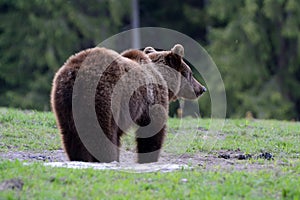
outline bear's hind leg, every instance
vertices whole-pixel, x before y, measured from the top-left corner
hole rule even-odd
[[[98,162],[98,160],[93,157],[88,151],[83,144],[79,138],[79,136],[73,133],[63,133],[62,136],[63,145],[66,152],[70,161],[75,161],[94,162]]]
[[[111,128],[111,132],[105,129],[100,133],[93,131],[95,130],[90,130],[89,134],[97,134],[97,142],[96,140],[93,146],[94,146],[94,153],[95,157],[92,157],[97,161],[95,162],[108,163],[115,161],[119,162],[119,156],[120,152],[119,148],[120,144],[120,137],[123,133],[118,127],[114,126],[113,127],[115,128]]]
[[[142,137],[147,135],[147,133],[142,133],[142,128],[138,129],[136,134],[137,136],[136,140],[137,142],[138,162],[139,163],[146,163],[157,162],[159,157],[161,147],[162,147],[163,142],[166,130],[166,126],[164,126],[159,132],[154,135],[150,137],[142,138]]]

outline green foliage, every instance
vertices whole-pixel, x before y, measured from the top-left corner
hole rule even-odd
[[[56,150],[61,148],[61,144],[53,113],[30,111],[19,111],[14,109],[10,109],[0,108],[0,128],[1,126],[0,135],[0,151],[15,150],[27,150],[40,151],[45,149],[45,146],[49,150]]]
[[[233,1],[231,3],[220,1],[210,1],[208,12],[212,19],[213,24],[209,34],[210,42],[209,49],[223,75],[227,92],[228,102],[228,115],[240,117],[245,115],[247,111],[253,112],[256,117],[263,118],[275,118],[280,119],[299,118],[299,89],[300,83],[299,78],[300,70],[299,66],[300,62],[299,57],[299,49],[300,15],[299,2],[294,0],[276,1],[253,1]]]
[[[246,112],[250,111],[258,118],[295,119],[300,119],[300,62],[300,3],[296,0],[239,0],[231,1],[205,0],[171,1],[160,1],[149,0],[139,1],[141,26],[155,26],[173,29],[181,32],[191,37],[204,45],[220,70],[225,83],[227,100],[227,117],[244,117]],[[0,0],[0,105],[42,110],[49,110],[49,96],[53,75],[69,56],[83,49],[96,46],[99,42],[116,33],[130,28],[131,10],[131,0],[120,1],[116,0],[78,0],[67,1],[58,0],[50,1],[40,0],[16,1]],[[211,114],[209,92],[199,99],[201,116],[207,117]],[[176,112],[176,106],[171,107],[171,113]],[[196,77],[201,81],[201,75],[195,73]],[[213,88],[218,89],[217,85]]]
[[[206,33],[207,20],[208,18],[204,10],[205,5],[203,0],[191,0],[187,1],[177,0],[173,0],[171,4],[170,1],[164,1],[148,0],[146,1],[140,1],[140,20],[141,26],[154,26],[168,28],[179,31],[186,34],[191,37],[201,42],[201,43],[205,43],[206,39],[205,35]]]
[[[6,106],[17,106],[23,108],[32,108],[45,110],[49,109],[49,96],[51,87],[51,83],[55,72],[65,61],[69,56],[83,49],[95,46],[114,31],[118,30],[118,22],[123,15],[117,15],[110,11],[111,7],[108,5],[116,4],[115,1],[102,1],[90,0],[88,4],[84,1],[80,0],[68,1],[57,0],[53,1],[33,0],[25,1],[20,0],[12,1],[1,0],[0,3],[0,43],[1,59],[0,82],[1,86],[0,91],[0,104]]]
[[[294,174],[300,171],[299,164],[294,166],[282,166],[280,171],[265,170],[253,172],[237,171],[209,171],[196,168],[195,170],[186,170],[169,173],[130,173],[105,170],[101,171],[89,169],[77,169],[55,168],[45,167],[38,163],[25,166],[20,162],[1,161],[0,166],[1,171],[0,178],[0,182],[13,178],[20,178],[24,184],[22,191],[9,189],[0,192],[0,199],[150,199],[220,199],[299,199],[299,177]]]

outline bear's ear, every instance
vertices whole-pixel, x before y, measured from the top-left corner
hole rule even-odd
[[[181,68],[182,64],[181,66],[182,59],[179,55],[172,52],[170,53],[169,53],[165,56],[165,60],[168,66],[175,69],[176,70],[180,72],[181,70]]]
[[[146,54],[152,53],[157,51],[152,47],[147,47],[142,51]]]
[[[176,44],[171,50],[171,52],[180,56],[180,57],[184,57],[184,49],[182,45],[178,44]]]

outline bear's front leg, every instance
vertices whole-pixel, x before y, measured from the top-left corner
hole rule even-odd
[[[146,163],[157,162],[159,157],[161,147],[162,147],[163,142],[166,130],[166,126],[164,125],[162,129],[159,132],[152,136],[143,138],[143,136],[146,136],[150,134],[146,133],[144,132],[146,131],[141,128],[138,129],[136,135],[138,158],[138,163]]]

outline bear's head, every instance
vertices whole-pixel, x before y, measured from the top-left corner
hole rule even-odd
[[[187,99],[195,99],[201,95],[202,93],[206,91],[206,88],[199,83],[193,76],[191,68],[185,63],[183,59],[184,55],[184,49],[182,45],[177,44],[169,51],[157,51],[152,47],[147,47],[144,49],[144,53],[147,54],[154,64],[159,67],[159,70],[162,74],[168,85],[169,89],[169,99],[174,101],[177,97],[181,97]]]

